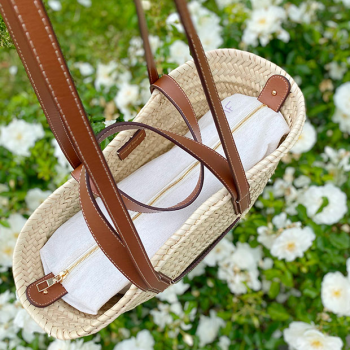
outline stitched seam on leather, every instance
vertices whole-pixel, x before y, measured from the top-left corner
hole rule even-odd
[[[28,286],[27,290],[29,298],[32,302],[38,305],[44,306],[49,304],[57,300],[63,296],[64,295],[68,293],[66,290],[62,292],[62,293],[50,300],[44,303],[40,303],[35,301],[32,296],[31,293],[31,288],[34,288],[34,285],[44,281],[46,276],[44,276],[44,277],[34,282],[30,285]]]
[[[124,148],[122,148],[126,145],[124,145],[117,151],[119,155],[119,156],[126,157],[135,149],[140,145],[145,138],[145,135],[142,134],[136,135],[136,132],[128,142],[130,143]],[[127,152],[131,149],[129,148],[133,148],[129,153]],[[124,157],[123,159],[125,159]],[[126,153],[128,154],[125,154]]]
[[[198,124],[198,120],[197,120],[195,112],[193,106],[188,97],[185,93],[181,87],[174,78],[170,77],[169,75],[165,75],[165,77],[167,77],[171,79],[178,87],[183,96],[186,98],[192,111],[194,117],[197,122],[197,127],[198,125],[200,136],[201,134],[200,129]]]
[[[108,230],[108,231],[112,233],[112,237],[115,238],[124,248],[124,245],[118,236],[115,235],[115,234],[106,223],[102,218],[100,214],[96,208],[92,200],[90,193],[87,188],[87,185],[85,185],[86,191],[87,192],[90,199],[92,205],[94,209],[100,218],[104,225]],[[81,175],[82,177],[83,172],[82,170]],[[83,213],[83,208],[81,205],[82,211]],[[81,177],[79,182],[80,184],[81,179]],[[79,200],[80,198],[81,199],[80,196],[79,195]],[[95,240],[96,238],[94,234]],[[80,201],[81,204],[81,200]]]
[[[78,102],[78,98],[76,97],[70,81],[64,66],[61,62],[55,42],[53,41],[53,37],[50,33],[50,28],[47,24],[46,19],[41,10],[39,6],[38,1],[35,0],[34,3],[37,8],[38,12],[44,24],[45,30],[48,32],[49,38],[55,50],[55,52],[58,62],[61,63],[61,68],[65,76],[72,95],[76,102],[76,105],[79,110],[82,119],[88,133],[91,139],[94,140],[93,136],[86,122],[84,115]],[[112,179],[111,179],[100,154],[99,153],[100,149],[97,149],[96,145],[93,141],[94,146],[97,151],[97,154],[100,159],[101,163],[103,167],[117,199],[121,205],[122,210],[129,224],[130,228],[138,243],[140,248],[140,250],[145,259],[147,264],[149,267],[151,272],[156,279],[161,282],[158,277],[153,267],[150,262],[148,257],[142,248],[142,243],[138,235],[135,231],[131,222],[128,214],[125,210],[122,202],[119,200],[118,195],[113,185]],[[80,154],[84,160],[92,178],[95,180],[94,176],[85,160],[83,155],[78,144],[76,146],[78,149]],[[97,182],[98,181],[93,181],[98,189],[101,196],[105,200],[104,196]],[[59,107],[63,117],[66,121],[66,118],[56,97],[55,98],[56,102]],[[138,265],[133,256],[131,252],[129,246],[128,248],[130,255],[136,264],[137,268],[139,269]],[[46,78],[48,85],[52,92],[55,97],[54,92],[47,78]],[[115,223],[119,232],[121,231],[117,223]],[[73,132],[72,137],[76,142]],[[14,0],[10,0],[13,2],[14,4]],[[71,130],[69,126],[67,127]],[[107,201],[106,203],[108,208]]]
[[[41,63],[35,47],[31,39],[30,40],[30,35],[26,28],[25,24],[22,17],[19,13],[18,8],[15,4],[15,0],[11,0],[14,6],[14,8],[18,16],[19,21],[20,21],[23,28],[30,44],[32,48],[40,67],[45,78],[48,84],[50,89],[54,95],[55,97],[54,91],[51,86],[48,80],[45,72]],[[60,121],[63,127],[63,131],[64,131],[67,137],[67,138],[71,145],[74,151],[74,147],[69,137],[62,121],[61,119]],[[68,157],[65,151],[63,151],[72,165],[73,164],[69,156]],[[60,143],[59,139],[55,133],[54,133],[58,142]],[[62,114],[64,114],[63,113],[60,107],[59,108],[60,110]],[[59,106],[57,99],[55,98],[56,101]],[[51,120],[49,116],[48,118]]]
[[[280,76],[277,75],[277,78],[281,79],[285,84],[286,88],[284,92],[284,97],[281,101],[277,108],[277,110],[279,110],[282,104],[286,98],[287,97],[287,93],[289,85],[288,85],[287,81]]]
[[[180,141],[171,135],[175,135],[175,137],[184,137],[173,133],[172,132],[161,129],[154,129],[146,124],[142,125],[144,126],[136,125],[134,126],[136,127],[143,128],[149,130],[150,130],[164,137],[164,133],[167,136],[170,141],[176,144],[176,142],[182,146],[183,146],[184,150],[188,152],[189,154],[188,147],[186,146]],[[202,143],[189,139],[191,143],[192,142],[196,142],[200,147],[204,147],[208,149],[210,152],[215,153],[215,155],[225,161],[226,165],[227,164],[227,160],[220,154],[214,151],[214,150]],[[215,169],[208,165],[207,166],[207,162],[202,159],[202,157],[192,150],[193,154],[195,154],[209,169],[213,169],[213,172],[216,176],[216,172]],[[218,175],[217,177],[222,180],[222,182],[231,194],[230,186],[228,186],[227,182]],[[118,130],[118,125],[117,125],[112,128],[107,132],[112,132],[116,127]]]
[[[89,229],[95,240],[98,244],[100,248],[103,252],[118,270],[130,281],[136,285],[139,289],[144,290],[144,289],[140,287],[138,283],[135,282],[132,278],[127,276],[118,266],[114,261],[108,254],[104,249],[102,245],[99,242],[93,231],[86,218],[85,212],[83,209],[81,198],[81,196],[79,196],[79,200],[83,215],[86,223]],[[85,187],[91,201],[90,193],[88,192],[86,183],[85,182]],[[102,219],[95,207],[94,208],[100,217]],[[80,182],[82,177],[83,170],[81,173]],[[117,237],[116,237],[113,232],[113,237],[117,239]]]
[[[231,193],[230,187],[222,177],[217,173],[215,169],[206,162],[201,156],[196,153],[192,151],[195,155],[196,154],[199,159],[213,172],[216,177],[218,177],[225,186],[229,191]],[[225,161],[226,163],[226,159],[219,154],[208,147],[204,144],[198,142],[198,144],[205,147],[213,152],[217,153],[220,157],[222,157]],[[176,141],[180,144],[186,149],[189,149],[181,142],[177,140]],[[165,133],[169,133],[165,131],[160,129],[158,129]],[[195,140],[194,142],[196,142]]]
[[[157,88],[162,91],[165,96],[170,100],[179,108],[184,119],[188,120],[185,114],[181,108],[165,90],[158,85],[156,85]],[[181,203],[185,202],[190,197],[189,202],[190,201],[195,197],[197,190],[200,186],[200,181],[201,183],[203,175],[201,169],[200,177],[195,188],[191,193],[185,200],[180,202]],[[179,88],[182,93],[187,99],[189,103],[195,118],[196,119],[192,106],[186,95],[181,88],[177,83],[175,80],[168,76],[168,77],[174,81]],[[169,207],[170,208],[174,208],[181,207],[178,202],[175,206]],[[193,130],[192,124],[191,126],[192,130]],[[153,207],[151,208],[157,208],[155,207],[151,206]],[[200,135],[200,131],[199,129],[199,133]],[[196,133],[195,130],[194,133]],[[186,148],[184,145],[183,146]]]
[[[14,32],[6,15],[1,4],[0,3],[0,7],[2,10],[3,16],[6,21],[7,26],[12,35],[12,37],[15,43],[20,56],[26,68],[27,68],[28,76],[35,91],[43,109],[47,118],[51,120],[51,119],[47,110],[44,104],[38,89],[32,76],[25,58],[24,54],[23,54],[19,44],[16,39]],[[61,146],[61,148],[63,152],[68,160],[72,165],[74,164],[71,159],[69,155],[65,150],[62,143],[61,142],[58,137],[53,123],[50,123],[50,126],[53,133],[54,134],[57,141]],[[21,20],[18,15],[18,18],[21,22]]]
[[[228,152],[225,152],[228,157],[231,164],[230,168],[234,175],[238,184],[240,182],[237,176],[230,154],[229,150]],[[218,125],[222,136],[224,141],[225,146],[227,149],[227,143],[223,133],[222,130],[219,119],[218,120]],[[191,34],[189,32],[188,34],[191,39],[192,44],[198,58],[198,53],[194,42]],[[207,87],[207,90],[211,99],[212,99],[211,93],[210,92],[207,81],[204,74],[202,74],[204,80]],[[212,104],[213,108],[216,115],[218,115],[215,106],[213,102]],[[240,163],[242,169],[244,168],[243,167],[239,154],[238,155],[238,160]],[[240,186],[237,186],[237,193],[241,193],[241,189]],[[223,119],[227,126],[228,129],[229,127],[226,117]],[[201,68],[201,69],[203,73],[203,68],[199,59],[197,60]],[[209,68],[209,73],[211,76],[214,83],[215,83],[212,75],[210,67]],[[248,184],[246,178],[245,174],[243,169],[243,174],[245,179],[246,185]],[[219,101],[220,101],[216,88],[215,87],[215,91]],[[204,53],[205,60],[206,60],[206,56],[203,50],[200,51]],[[247,189],[249,193],[249,186],[247,186]],[[236,149],[234,153],[238,153]]]

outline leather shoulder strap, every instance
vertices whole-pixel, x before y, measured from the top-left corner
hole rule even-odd
[[[246,178],[244,169],[239,155],[231,132],[219,97],[211,70],[201,43],[194,26],[185,0],[174,0],[178,10],[181,20],[184,27],[190,48],[208,103],[213,116],[214,120],[225,154],[230,166],[233,179],[236,185],[238,195],[237,199],[233,199],[233,204],[237,212],[241,213],[248,209],[250,204],[249,184]]]
[[[51,86],[47,84],[47,78],[42,70],[41,62],[38,59],[34,45],[32,40],[35,35],[37,30],[45,30],[44,28],[40,29],[37,25],[34,31],[29,33],[27,23],[37,20],[41,22],[40,17],[35,16],[31,16],[33,5],[35,12],[39,11],[43,14],[45,10],[42,6],[40,9],[38,1],[27,1],[23,10],[26,15],[23,16],[14,0],[2,0],[0,3],[0,10],[25,68],[28,76],[35,91],[53,133],[67,159],[73,168],[76,168],[81,162],[64,126],[60,113],[59,107],[55,98],[50,91]],[[50,34],[45,31],[46,35],[52,37],[52,41],[47,44],[51,46],[55,44],[55,49],[61,57],[60,49],[56,44],[56,39],[49,22],[45,25],[50,29]],[[54,70],[60,69],[60,64],[57,60],[51,62]],[[68,70],[66,70],[67,79],[72,81]],[[76,92],[73,83],[70,87],[74,90],[78,100],[80,100]],[[73,101],[67,101],[69,105]]]
[[[155,83],[159,78],[157,69],[152,51],[150,46],[148,30],[143,8],[140,0],[134,0],[137,12],[138,18],[139,27],[143,43],[145,53],[144,53],[146,61],[148,73],[149,80],[151,85]]]
[[[169,280],[156,272],[153,268],[122,199],[112,175],[87,118],[80,100],[74,87],[73,82],[55,37],[41,1],[37,0],[30,1],[26,0],[1,0],[9,4],[11,8],[16,10],[16,17],[22,22],[22,26],[41,72],[45,78],[45,82],[59,110],[65,128],[83,164],[87,170],[98,192],[129,255],[132,259],[136,267],[149,285],[158,290],[162,290],[169,285]]]
[[[57,103],[50,90],[52,87],[47,82],[46,72],[42,70],[42,65],[37,59],[36,50],[33,44],[33,37],[38,34],[35,30],[30,32],[27,29],[27,23],[35,19],[39,20],[32,8],[33,4],[42,16],[46,23],[45,27],[46,31],[41,36],[45,34],[51,41],[47,44],[54,47],[61,60],[51,60],[50,69],[57,71],[61,71],[61,66],[64,61],[62,54],[50,22],[48,19],[45,9],[40,0],[27,1],[23,6],[24,12],[19,12],[18,0],[4,0],[0,2],[0,11],[2,14],[23,64],[53,133],[58,143],[70,164],[75,170],[81,163],[79,153],[75,148],[63,123],[60,113],[60,108]],[[146,21],[140,0],[134,0],[137,11],[139,25],[141,34],[143,41],[148,73],[150,84],[154,84],[159,78],[154,59],[151,49],[149,39]],[[75,102],[81,106],[82,113],[85,114],[84,110],[75,86],[66,65],[64,65],[67,78],[70,82],[70,88],[76,96],[73,101],[69,94],[66,101],[61,101],[61,105],[67,103],[68,106]],[[36,27],[39,29],[40,25]]]

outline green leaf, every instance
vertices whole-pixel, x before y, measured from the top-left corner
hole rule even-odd
[[[350,238],[349,234],[345,232],[340,232],[342,233],[334,233],[330,234],[329,238],[330,242],[335,248],[340,249],[349,249],[350,247]]]
[[[275,299],[279,293],[280,291],[280,283],[276,282],[272,282],[269,290],[268,295],[271,299]]]
[[[288,312],[281,304],[275,302],[269,305],[267,310],[272,320],[277,321],[285,321],[289,319],[290,318],[290,314]]]
[[[317,214],[323,211],[324,208],[328,206],[329,202],[328,198],[326,197],[322,197],[322,203],[317,212],[315,213]]]

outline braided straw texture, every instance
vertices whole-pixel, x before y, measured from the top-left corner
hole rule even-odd
[[[39,251],[56,229],[80,210],[78,194],[78,185],[74,179],[70,179],[50,196],[31,216],[20,234],[15,251],[13,272],[20,301],[30,314],[45,331],[54,337],[61,339],[73,339],[95,333],[110,323],[123,313],[153,297],[154,293],[144,292],[132,285],[125,294],[113,298],[95,315],[84,314],[60,300],[45,308],[36,308],[28,302],[25,292],[28,285],[43,276],[43,271]],[[207,55],[220,97],[223,99],[235,93],[257,96],[271,75],[278,74],[286,76],[291,83],[291,92],[281,111],[291,130],[277,150],[254,166],[247,174],[253,204],[263,190],[281,158],[288,152],[300,135],[305,118],[304,98],[299,88],[290,76],[276,65],[253,54],[232,49],[222,49],[208,52]],[[222,189],[204,203],[164,245],[151,260],[156,269],[173,278],[177,276],[212,242],[236,219],[229,196],[226,189]],[[118,134],[104,152],[116,181],[121,180],[147,162],[170,149],[170,142],[153,133],[146,131],[147,137],[124,161],[120,161],[116,154],[117,150],[128,140],[133,131],[126,131]],[[184,135],[187,131],[186,125],[174,107],[158,91],[154,91],[151,98],[136,118],[137,121],[146,123],[161,129],[169,130]],[[170,73],[184,90],[191,102],[198,118],[209,110],[194,63],[190,61]]]

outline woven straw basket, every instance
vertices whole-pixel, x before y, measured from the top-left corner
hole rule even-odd
[[[14,276],[20,300],[28,312],[47,333],[58,339],[72,339],[96,333],[123,313],[153,297],[154,293],[144,292],[132,285],[124,295],[117,295],[105,305],[95,316],[82,313],[61,300],[45,308],[36,308],[28,302],[25,291],[27,286],[44,275],[39,251],[58,227],[80,210],[78,184],[74,179],[70,179],[50,196],[35,212],[30,218],[20,234],[14,256]],[[293,79],[284,71],[274,64],[253,54],[233,49],[222,49],[208,52],[207,55],[221,100],[235,93],[239,93],[257,97],[270,75],[278,74],[286,76],[291,84],[291,92],[281,111],[290,128],[290,133],[275,151],[257,164],[246,173],[250,186],[252,205],[263,190],[281,158],[290,150],[300,135],[305,119],[305,108],[303,95]],[[171,237],[152,259],[153,266],[171,278],[177,277],[195,258],[201,252],[234,222],[236,217],[233,211],[229,193],[223,188],[199,207],[179,230],[174,233]],[[149,161],[170,149],[170,142],[147,130],[147,137],[126,160],[122,161],[117,157],[116,152],[131,136],[133,131],[125,131],[118,134],[105,150],[105,155],[116,181],[121,180]],[[184,121],[176,110],[162,94],[155,90],[149,101],[134,120],[183,135],[188,131]],[[190,61],[174,70],[170,74],[184,90],[193,105],[197,118],[203,116],[209,109],[194,63]]]

